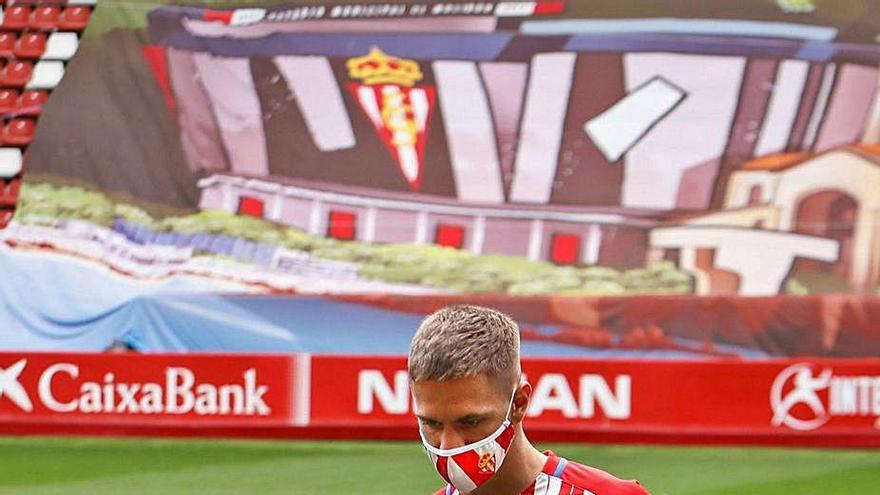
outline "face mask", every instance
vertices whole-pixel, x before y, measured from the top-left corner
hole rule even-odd
[[[509,416],[515,393],[515,389],[507,409],[508,413],[503,422],[496,431],[489,436],[476,442],[453,449],[439,449],[429,444],[420,428],[421,439],[435,468],[441,477],[461,492],[470,492],[490,479],[500,467],[504,460],[513,439],[515,431],[510,421]]]

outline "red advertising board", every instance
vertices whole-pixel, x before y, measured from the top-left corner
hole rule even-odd
[[[867,360],[677,361],[649,361],[526,359],[522,368],[533,389],[526,427],[534,438],[561,440],[608,440],[833,445],[880,445],[880,360]],[[311,425],[384,425],[390,428],[412,428],[414,424],[404,358],[312,357]]]
[[[175,355],[0,353],[0,422],[101,424],[114,425],[147,424],[161,426],[255,426],[288,425],[293,417],[293,390],[292,381],[295,357],[289,356],[207,355]]]
[[[274,437],[417,439],[404,357],[217,355],[0,354],[0,431],[54,433],[83,432]],[[713,443],[880,447],[880,360],[654,361],[528,359],[523,362],[524,374],[534,388],[525,426],[533,440]]]

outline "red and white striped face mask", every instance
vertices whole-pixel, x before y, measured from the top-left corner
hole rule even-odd
[[[433,465],[441,477],[461,492],[465,493],[470,492],[490,479],[501,466],[513,440],[515,430],[510,420],[510,414],[516,390],[514,390],[508,408],[508,413],[501,425],[489,436],[476,442],[452,449],[441,449],[434,447],[428,442],[420,428],[420,435],[424,446]]]

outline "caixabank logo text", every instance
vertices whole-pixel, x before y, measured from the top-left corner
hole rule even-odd
[[[82,365],[72,362],[56,362],[42,366],[29,366],[27,357],[0,368],[0,415],[15,411],[26,413],[46,412],[64,414],[169,415],[224,416],[268,416],[272,412],[265,399],[270,387],[260,383],[256,368],[243,370],[239,379],[230,383],[212,383],[200,380],[197,371],[187,366],[164,366],[156,368],[154,380],[129,381],[120,379],[113,369],[90,370],[90,376],[98,375],[99,379],[85,379]],[[25,381],[26,374],[32,378]]]

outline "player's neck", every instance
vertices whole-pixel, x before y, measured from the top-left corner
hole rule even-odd
[[[533,447],[520,427],[502,464],[495,476],[468,495],[519,495],[533,483],[543,468],[547,459],[545,455]]]

